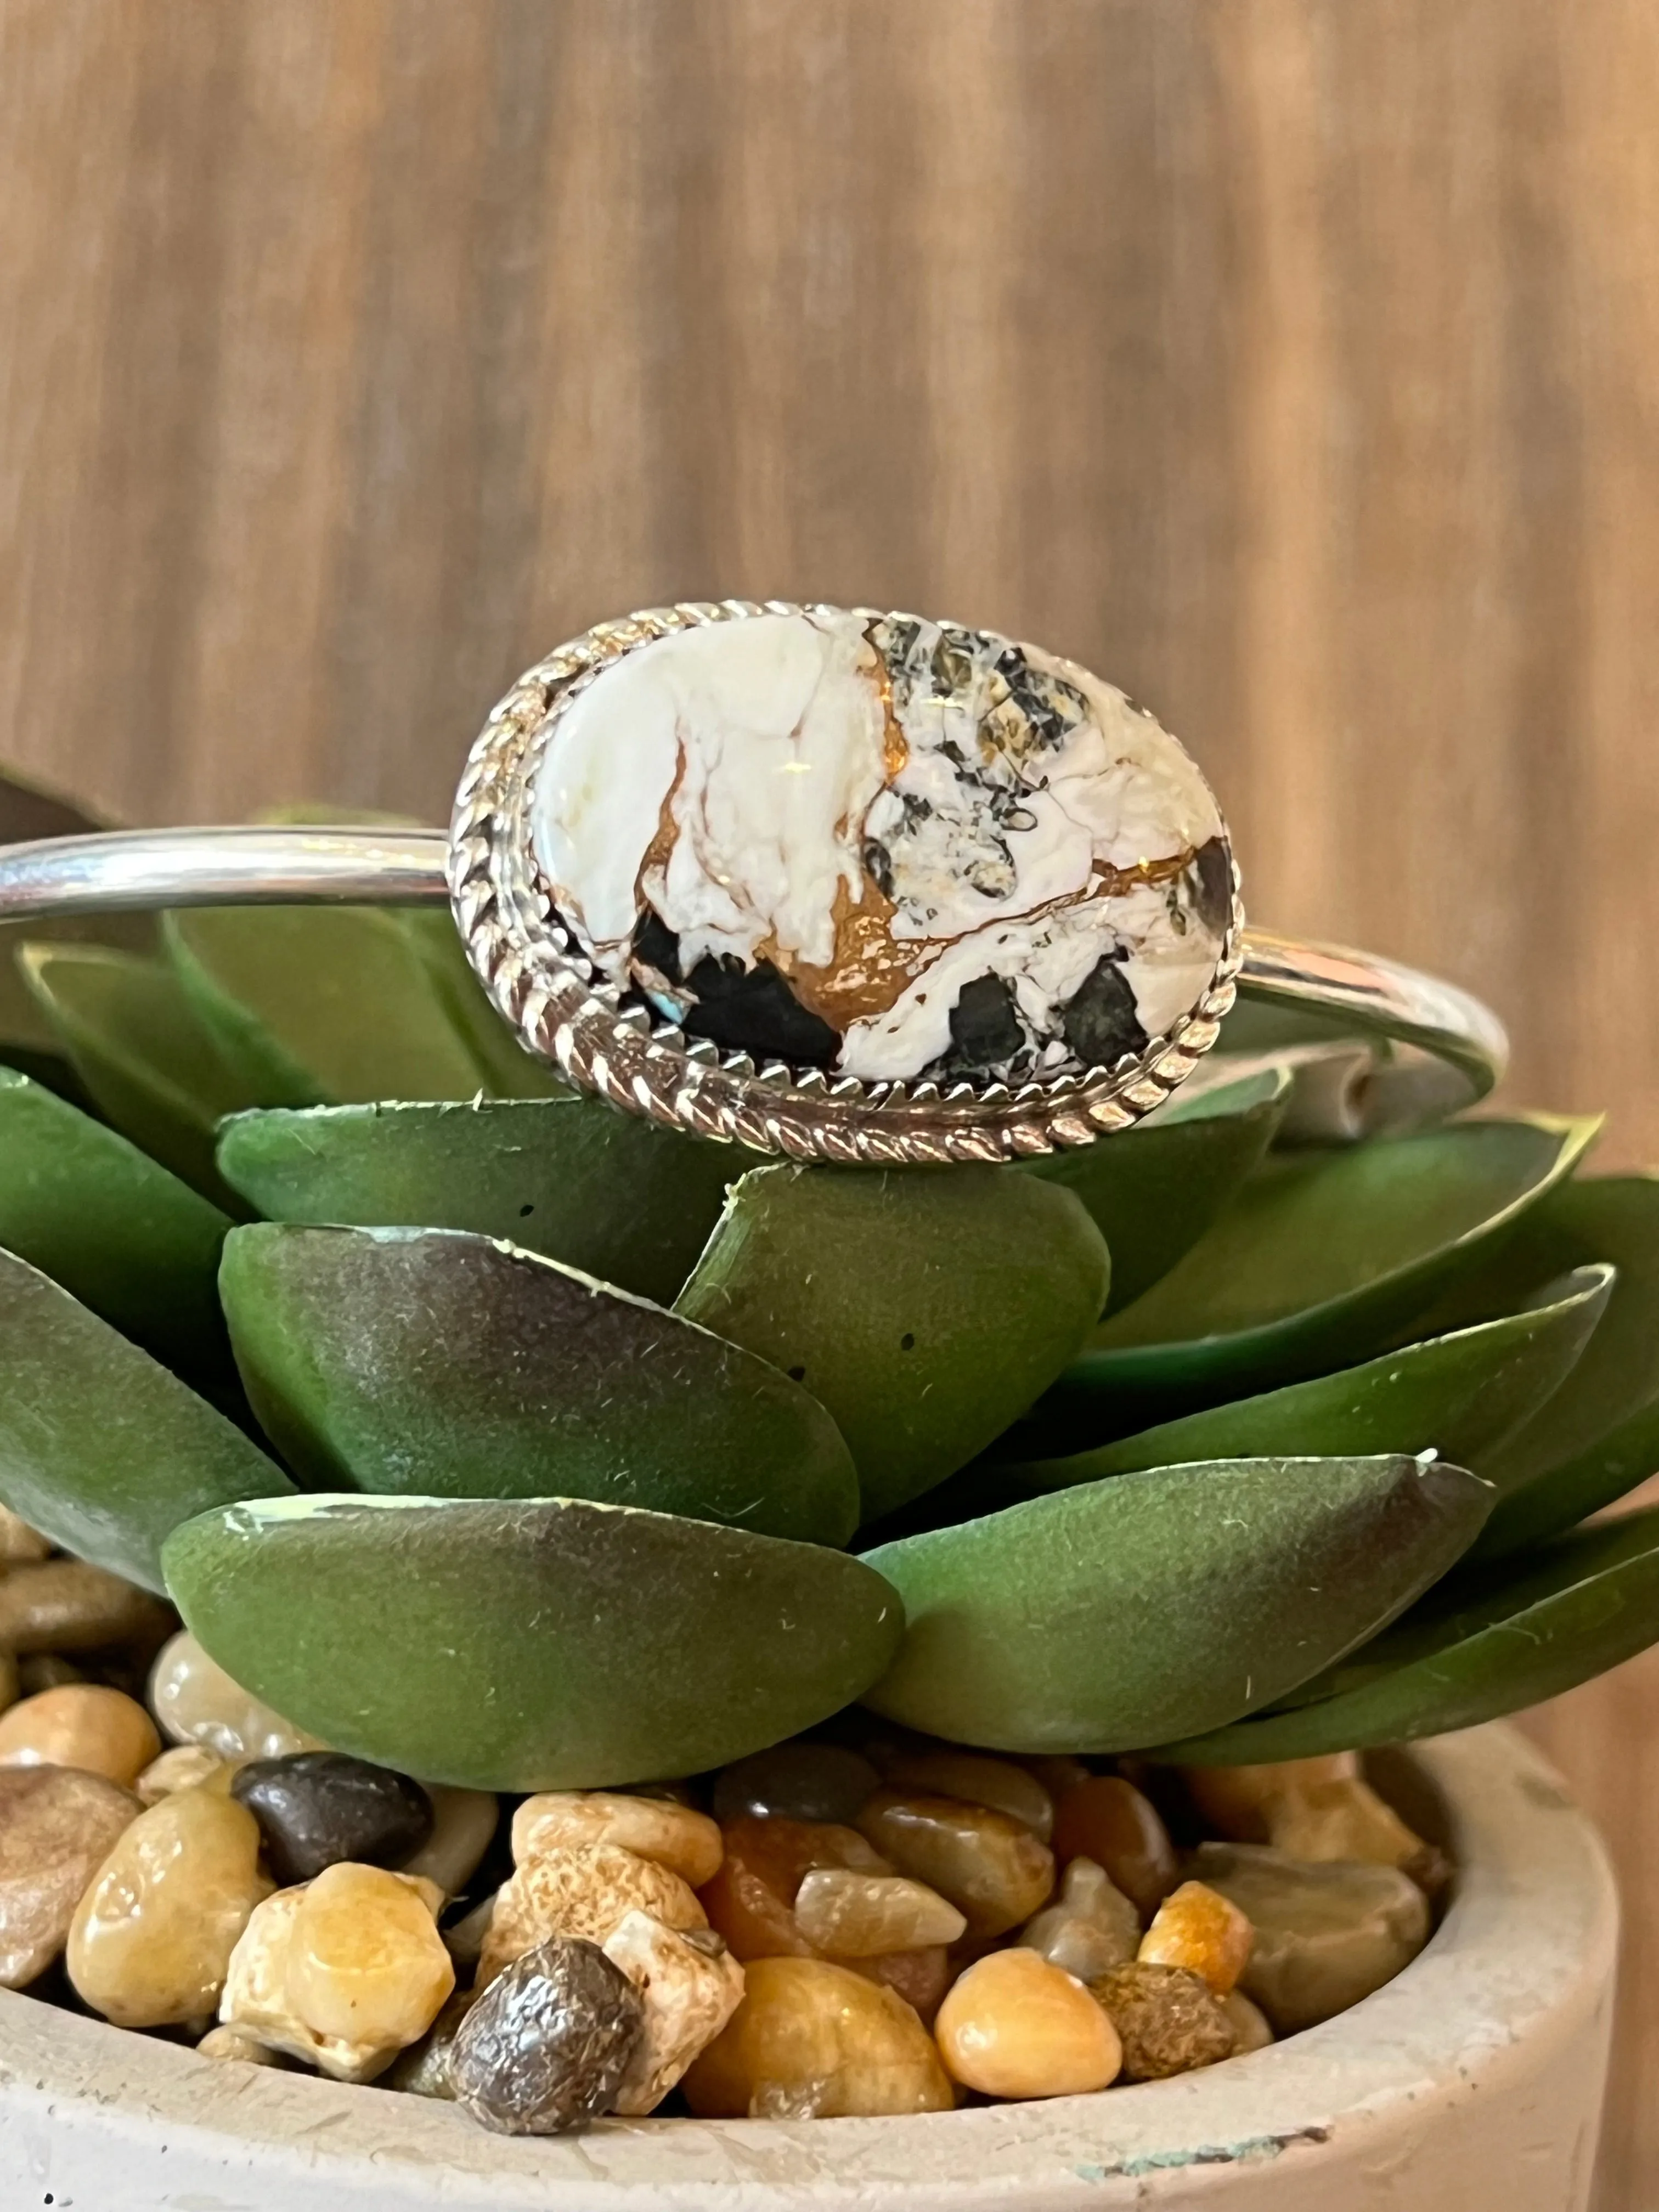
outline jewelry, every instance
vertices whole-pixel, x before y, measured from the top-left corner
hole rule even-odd
[[[521,1042],[582,1088],[679,1129],[802,1158],[897,1164],[1004,1159],[1091,1143],[1164,1103],[1213,1044],[1237,991],[1330,1016],[1439,1055],[1483,1096],[1508,1058],[1503,1027],[1481,1003],[1446,983],[1376,957],[1246,931],[1231,840],[1207,785],[1177,742],[1126,695],[1073,663],[994,634],[871,611],[730,601],[654,610],[589,630],[529,671],[496,707],[467,761],[447,842],[436,833],[294,828],[117,833],[0,849],[0,920],[101,909],[246,902],[428,903],[447,896],[472,966]]]

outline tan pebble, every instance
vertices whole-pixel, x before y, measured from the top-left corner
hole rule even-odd
[[[1254,1935],[1250,1919],[1226,1897],[1200,1881],[1188,1881],[1175,1890],[1160,1906],[1139,1946],[1136,1957],[1144,1963],[1183,1967],[1199,1973],[1218,1996],[1224,1996],[1237,1984],[1250,1957]]]
[[[238,2063],[264,2068],[282,2068],[285,2063],[284,2056],[237,2028],[218,2026],[210,2030],[195,2046],[198,2056],[216,2062]]]
[[[86,2002],[118,2026],[148,2028],[210,2018],[216,2008],[232,1953],[252,1910],[271,1887],[258,1870],[259,1830],[252,1814],[230,1799],[198,1790],[173,1795],[138,1814],[105,1858],[77,1907],[66,1949],[70,1979]]]
[[[671,1869],[695,1889],[712,1879],[720,1864],[725,1850],[719,1825],[706,1814],[672,1801],[602,1791],[542,1793],[527,1798],[516,1810],[512,1822],[512,1850],[515,1865],[521,1865],[552,1848],[578,1848],[598,1844],[615,1844]]]
[[[494,1838],[500,1819],[500,1801],[494,1793],[437,1784],[426,1784],[427,1793],[433,1805],[434,1826],[426,1844],[399,1870],[408,1875],[434,1881],[447,1897],[458,1896],[467,1886]]]
[[[137,1778],[134,1786],[143,1803],[149,1806],[174,1793],[197,1788],[207,1788],[228,1796],[230,1783],[237,1770],[237,1763],[225,1760],[203,1745],[187,1744],[171,1747],[149,1762]]]
[[[725,2027],[744,1993],[744,1970],[716,1936],[718,1948],[704,1948],[706,1931],[680,1932],[640,1911],[626,1914],[601,1946],[608,1958],[626,1974],[645,2002],[644,2033],[629,2064],[613,2107],[621,2117],[641,2117],[652,2112],[679,2081],[699,2054]]]
[[[21,1694],[33,1695],[46,1690],[87,1680],[84,1672],[71,1661],[57,1653],[28,1654],[15,1662],[18,1690]]]
[[[1220,1767],[1193,1767],[1182,1770],[1181,1780],[1210,1835],[1223,1839],[1254,1843],[1268,1843],[1274,1805],[1308,1787],[1359,1778],[1358,1754],[1351,1751],[1298,1760]]]
[[[930,1886],[963,1912],[971,1935],[988,1940],[1021,1923],[1048,1900],[1054,1882],[1054,1856],[1025,1823],[1009,1814],[950,1798],[884,1790],[871,1798],[860,1811],[858,1827],[870,1843],[899,1871]]]
[[[149,1642],[152,1649],[167,1633],[176,1616],[154,1595],[85,1561],[62,1559],[14,1568],[0,1580],[0,1645],[16,1653],[94,1650],[120,1644]]]
[[[442,1898],[434,1884],[348,1861],[330,1868],[309,1884],[278,1892],[255,1910],[232,1959],[221,2006],[221,2021],[343,2081],[363,2082],[377,2078],[402,2051],[427,2034],[454,1986],[454,1971],[434,1923]]]
[[[890,2115],[951,2110],[956,2101],[934,2043],[911,2008],[890,1990],[842,1966],[810,1958],[782,1957],[757,1960],[746,1967],[744,1997],[726,2026],[690,2068],[681,2085],[692,2112],[700,2118],[799,2118]]]
[[[1085,1983],[1134,1958],[1142,1936],[1138,1911],[1094,1862],[1079,1856],[1066,1866],[1056,1901],[1033,1917],[1019,1934],[1018,1942]]]
[[[949,1797],[1003,1812],[1023,1823],[1046,1843],[1051,1838],[1055,1809],[1051,1794],[1026,1765],[985,1753],[951,1749],[902,1752],[884,1760],[884,1778],[888,1786],[915,1794]]]
[[[963,2086],[1000,2099],[1020,2100],[1088,2093],[1105,2088],[1121,2071],[1121,2054],[1117,2031],[1081,1981],[1026,1948],[993,1952],[968,1968],[956,1981],[940,2007],[934,2030],[946,2069]]]
[[[247,1761],[329,1747],[289,1723],[236,1684],[186,1630],[170,1638],[157,1656],[149,1678],[149,1703],[164,1735],[175,1742],[201,1742],[226,1759]]]
[[[49,1539],[29,1525],[9,1508],[0,1504],[0,1566],[12,1566],[43,1561],[51,1556],[53,1547]]]
[[[1293,1857],[1314,1863],[1354,1859],[1397,1868],[1431,1892],[1443,1886],[1449,1870],[1441,1854],[1412,1830],[1365,1780],[1356,1778],[1308,1783],[1277,1801],[1271,1811],[1268,1842]]]
[[[1272,2027],[1258,2006],[1239,1989],[1234,1989],[1220,2001],[1234,2032],[1233,2057],[1242,2057],[1270,2045],[1275,2039]]]
[[[867,1874],[851,1869],[811,1869],[803,1878],[794,1900],[794,1917],[800,1933],[815,1949],[838,1959],[862,1958],[951,1944],[965,1933],[965,1916],[936,1891],[906,1876]]]
[[[1267,1846],[1206,1844],[1194,1856],[1194,1872],[1246,1913],[1254,1925],[1255,1943],[1241,1984],[1282,2037],[1330,2018],[1382,1986],[1413,1959],[1428,1937],[1431,1914],[1424,1893],[1408,1876],[1395,1869],[1358,1862],[1305,1863]]]
[[[455,1990],[445,2003],[425,2036],[400,2052],[378,2083],[381,2087],[441,2100],[455,2101],[456,2091],[449,2066],[457,2033],[476,1999],[477,1992],[469,1989]]]
[[[137,1701],[113,1689],[83,1682],[41,1692],[0,1714],[0,1767],[42,1764],[79,1768],[129,1788],[161,1751],[160,1739],[148,1713]]]
[[[63,1767],[32,1766],[0,1771],[0,1988],[21,1989],[37,1978],[63,1950],[80,1899],[111,1849],[140,1810],[133,1795],[100,1776]]]
[[[707,1915],[693,1891],[673,1872],[617,1845],[548,1850],[519,1869],[497,1893],[490,1928],[480,1957],[477,1984],[483,1989],[517,1957],[556,1936],[581,1938],[601,1947],[624,1916],[635,1909],[681,1930],[707,1926]]]
[[[1233,2054],[1236,2033],[1224,2002],[1201,1975],[1185,1968],[1138,1961],[1115,1969],[1090,1985],[1092,1996],[1110,2017],[1121,2041],[1124,2076],[1136,2081],[1159,2080],[1215,2063]]]

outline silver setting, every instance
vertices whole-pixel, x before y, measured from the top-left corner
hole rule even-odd
[[[774,1062],[758,1072],[749,1054],[688,1047],[678,1027],[647,1016],[643,1028],[586,959],[563,928],[532,858],[529,812],[538,770],[565,708],[606,668],[638,647],[690,626],[813,611],[793,603],[732,601],[650,609],[586,631],[527,672],[495,709],[466,762],[452,821],[447,872],[452,905],[470,960],[498,1010],[532,1054],[555,1063],[574,1085],[686,1133],[798,1158],[891,1165],[1002,1161],[1087,1145],[1143,1117],[1176,1091],[1216,1040],[1221,1018],[1233,1004],[1242,957],[1243,915],[1235,862],[1231,915],[1215,973],[1197,1006],[1145,1049],[1099,1071],[1024,1082],[1017,1096],[1004,1084],[955,1083],[940,1097],[937,1083],[809,1079],[809,1072]]]

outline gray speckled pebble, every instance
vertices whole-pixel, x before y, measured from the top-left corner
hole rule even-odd
[[[449,2077],[457,2100],[483,2125],[506,2135],[544,2135],[567,2130],[611,2109],[645,2027],[644,2003],[626,1975],[595,1945],[582,1940],[555,1938],[523,1954],[494,1980],[462,2021],[451,2051]]]

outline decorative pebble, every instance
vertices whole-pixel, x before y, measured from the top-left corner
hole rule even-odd
[[[1249,1915],[1255,1942],[1241,1984],[1282,2037],[1332,2017],[1387,1983],[1419,1952],[1429,1934],[1430,1911],[1422,1891],[1395,1869],[1356,1862],[1311,1863],[1295,1860],[1272,1847],[1210,1843],[1200,1845],[1193,1860],[1195,1874]]]
[[[1123,2074],[1129,2081],[1144,2081],[1163,2079],[1217,2063],[1232,2054],[1236,2033],[1224,2003],[1201,1976],[1186,1968],[1140,1961],[1117,1967],[1090,1985],[1093,1997],[1109,2016],[1121,2041]]]
[[[1270,2045],[1275,2039],[1272,2027],[1258,2006],[1239,1989],[1233,1989],[1220,2002],[1234,2032],[1233,2057],[1243,2057]]]
[[[1079,1759],[1066,1754],[1034,1754],[1022,1757],[1019,1763],[1040,1782],[1055,1802],[1069,1790],[1092,1778],[1091,1769]]]
[[[1149,1918],[1179,1878],[1176,1855],[1163,1820],[1149,1799],[1121,1776],[1093,1777],[1063,1795],[1056,1808],[1053,1848],[1062,1864],[1079,1856],[1090,1858],[1103,1868],[1116,1887],[1131,1899],[1144,1918]]]
[[[1029,1948],[1018,1946],[989,1954],[968,1968],[954,1984],[940,2007],[934,2031],[946,2069],[963,2086],[994,2097],[1019,2100],[1094,2092],[1106,2087],[1118,2075],[1123,2057],[1113,2022],[1079,1980]]]
[[[0,1566],[9,1567],[42,1561],[49,1558],[53,1549],[50,1540],[7,1507],[0,1504]]]
[[[860,1832],[898,1870],[929,1885],[964,1912],[970,1932],[978,1938],[991,1939],[1018,1925],[1047,1902],[1054,1884],[1054,1856],[1024,1822],[1006,1814],[949,1798],[884,1790],[868,1801],[858,1820]]]
[[[262,2068],[280,2069],[285,2064],[284,2055],[261,2043],[239,2028],[219,2026],[211,2028],[195,2045],[197,2055],[215,2062],[242,2063]]]
[[[794,1918],[800,1933],[818,1953],[843,1960],[954,1943],[966,1932],[966,1917],[957,1908],[927,1885],[903,1876],[869,1874],[849,1869],[818,1869],[805,1874],[794,1899]]]
[[[1432,1893],[1443,1887],[1449,1871],[1443,1854],[1413,1831],[1362,1776],[1358,1755],[1352,1752],[1307,1759],[1227,1769],[1194,1769],[1184,1775],[1189,1792],[1212,1833],[1225,1839],[1271,1844],[1295,1857],[1316,1863],[1349,1859],[1396,1867]]]
[[[46,1765],[81,1769],[129,1788],[161,1751],[160,1737],[144,1707],[117,1690],[82,1682],[44,1691],[14,1705],[0,1717],[0,1767]]]
[[[45,1690],[86,1680],[83,1670],[63,1655],[53,1653],[35,1653],[24,1656],[15,1662],[17,1688],[14,1694],[33,1695]]]
[[[440,1929],[445,1943],[458,1967],[469,1972],[476,1969],[492,1923],[497,1892],[492,1892],[459,1919]]]
[[[477,1985],[486,1987],[514,1960],[557,1936],[577,1938],[601,1946],[629,1911],[640,1910],[670,1926],[684,1929],[708,1925],[707,1914],[694,1892],[673,1872],[617,1845],[601,1844],[585,1848],[550,1850],[520,1867],[499,1892],[479,1962]]]
[[[465,1889],[493,1841],[500,1821],[500,1801],[494,1793],[437,1784],[426,1784],[426,1791],[434,1810],[434,1826],[428,1840],[401,1867],[404,1873],[434,1881],[447,1897],[457,1897]]]
[[[681,2085],[692,2112],[701,2118],[801,2118],[886,2115],[950,2110],[955,2100],[933,2040],[909,2006],[890,1991],[839,1965],[807,1957],[758,1959],[747,1967],[744,1997],[726,2027],[690,2067]]]
[[[0,1650],[0,1713],[8,1709],[18,1699],[21,1687],[19,1663],[11,1653]]]
[[[103,1859],[140,1810],[131,1793],[96,1775],[64,1767],[33,1766],[0,1771],[0,1988],[22,1989],[41,1974],[64,1948],[77,1905]]]
[[[202,1744],[173,1745],[152,1760],[139,1775],[134,1786],[142,1802],[149,1806],[178,1791],[199,1788],[210,1789],[221,1795],[228,1795],[230,1782],[238,1770],[234,1763],[222,1759]]]
[[[1209,1838],[1261,1844],[1269,1842],[1275,1809],[1285,1798],[1313,1786],[1360,1778],[1358,1754],[1350,1751],[1304,1759],[1223,1767],[1193,1767],[1182,1770],[1181,1779]]]
[[[460,2025],[451,2052],[450,2073],[458,2100],[483,2125],[505,2135],[545,2135],[561,2132],[611,2109],[645,2032],[646,2004],[624,1972],[590,1941],[554,1937],[520,1956],[480,1996]]]
[[[328,1748],[315,1738],[296,1728],[234,1683],[186,1630],[170,1638],[157,1656],[150,1677],[148,1701],[164,1734],[175,1742],[201,1742],[226,1759],[242,1761],[284,1756],[303,1751]]]
[[[781,1817],[800,1822],[851,1824],[866,1800],[881,1785],[875,1765],[857,1752],[842,1746],[810,1741],[788,1743],[759,1753],[726,1767],[714,1782],[713,1813],[722,1825],[739,1817]]]
[[[625,1973],[644,2002],[643,2033],[629,2063],[611,2109],[623,2117],[649,2114],[678,2083],[702,2050],[721,2032],[744,1996],[745,1972],[714,1930],[678,1931],[637,1911],[625,1916],[603,1945],[605,1956]]]
[[[957,1970],[946,1947],[936,1946],[881,1954],[866,1959],[848,1959],[838,1961],[890,1990],[909,2003],[926,2025],[931,2026]]]
[[[948,1749],[901,1752],[884,1761],[884,1781],[889,1788],[920,1794],[951,1798],[1002,1812],[1020,1821],[1047,1844],[1054,1831],[1054,1805],[1049,1792],[1026,1767],[989,1754]]]
[[[248,1808],[260,1825],[269,1868],[279,1883],[286,1887],[311,1881],[328,1868],[345,1861],[381,1867],[403,1866],[429,1838],[434,1820],[431,1802],[419,1784],[399,1773],[341,1753],[315,1752],[255,1761],[237,1769],[230,1784],[231,1796]]]
[[[671,1870],[695,1889],[713,1878],[725,1850],[718,1824],[704,1814],[673,1802],[619,1793],[595,1791],[544,1793],[526,1798],[513,1816],[512,1844],[514,1863],[520,1865],[551,1849],[605,1844],[618,1845]]]
[[[1140,1920],[1133,1903],[1117,1890],[1100,1867],[1086,1857],[1078,1857],[1066,1866],[1056,1900],[1033,1917],[1020,1934],[1019,1942],[1086,1984],[1135,1956],[1141,1937]]]
[[[228,1798],[199,1789],[172,1795],[137,1815],[107,1854],[76,1910],[66,1952],[70,1979],[86,2003],[120,2027],[152,2027],[210,2019],[218,2003],[230,1959],[252,1911],[271,1887],[258,1869],[259,1829],[250,1813]]]
[[[101,1650],[117,1644],[149,1643],[151,1649],[165,1636],[176,1616],[156,1597],[103,1569],[77,1559],[56,1559],[12,1568],[0,1581],[0,1645],[17,1654]]]
[[[893,1869],[856,1829],[833,1823],[744,1816],[728,1822],[723,1829],[725,1857],[714,1877],[702,1887],[702,1900],[709,1920],[740,1961],[769,1956],[813,1955],[813,1948],[795,1922],[793,1903],[804,1877],[814,1869],[846,1868],[872,1875],[890,1875]]]
[[[454,2101],[456,2093],[451,2069],[454,2039],[479,1993],[472,1990],[456,1990],[446,2002],[426,2035],[398,2054],[390,2069],[379,2080],[382,2087],[441,2100]]]
[[[1160,1906],[1137,1951],[1140,1962],[1187,1968],[1200,1974],[1218,1996],[1224,1996],[1237,1984],[1250,1957],[1255,1932],[1249,1917],[1227,1898],[1198,1881],[1187,1881],[1173,1892]]]
[[[441,1896],[434,1885],[375,1867],[344,1863],[331,1867],[307,1886],[279,1891],[256,1908],[231,1960],[221,2008],[221,2021],[340,2080],[361,2083],[377,2078],[401,2051],[426,2034],[453,1988],[454,1970],[434,1924]]]

